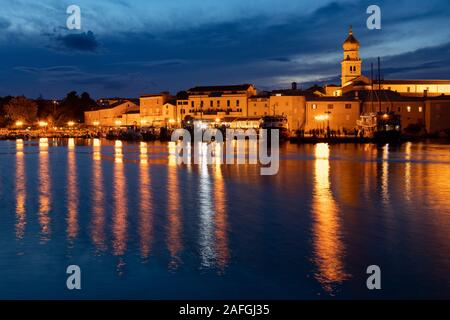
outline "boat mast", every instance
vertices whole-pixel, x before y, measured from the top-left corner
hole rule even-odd
[[[379,111],[381,114],[381,100],[380,96],[381,90],[381,71],[380,64],[381,66],[380,57],[378,57],[378,93],[379,107]]]
[[[371,102],[371,112],[374,112],[373,93],[373,70],[374,72],[373,67],[374,67],[373,65],[373,61],[371,64],[371,90],[370,94]]]

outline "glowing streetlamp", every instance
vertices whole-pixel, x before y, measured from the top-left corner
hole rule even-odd
[[[117,120],[115,122],[116,127],[117,126],[121,126],[122,122],[123,121]]]
[[[41,127],[45,127],[49,124],[45,121],[39,121],[38,125]]]
[[[74,121],[70,121],[66,124],[70,127],[72,127],[76,124],[75,123]]]
[[[323,114],[325,115],[318,115],[314,117],[315,120],[319,122],[323,123],[328,120],[329,120],[329,115],[327,114]],[[320,124],[319,128],[322,129],[322,124],[321,126]],[[323,125],[324,127],[325,125],[325,124]]]
[[[100,124],[100,122],[98,121],[94,121],[93,124],[95,126],[99,126]]]
[[[16,121],[15,125],[17,126],[15,127],[22,127],[23,126],[23,122],[19,120],[20,121]]]
[[[324,121],[329,119],[329,116],[327,115],[318,115],[314,117],[316,121]]]

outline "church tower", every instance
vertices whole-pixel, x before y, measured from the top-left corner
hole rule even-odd
[[[359,51],[360,45],[358,40],[353,36],[352,27],[350,26],[349,34],[347,38],[343,44],[344,53],[344,57],[341,63],[342,67],[341,85],[342,87],[348,82],[360,76],[362,72],[361,70],[362,62],[359,56]]]

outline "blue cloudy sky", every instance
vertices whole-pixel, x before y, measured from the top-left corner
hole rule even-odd
[[[173,93],[197,85],[237,83],[254,83],[260,90],[285,87],[295,80],[304,86],[311,83],[337,82],[340,71],[341,45],[351,24],[362,46],[361,52],[365,70],[370,70],[370,62],[381,56],[385,78],[407,78],[450,79],[450,2],[446,0],[391,0],[375,1],[355,0],[339,1],[317,0],[42,0],[0,0],[0,96],[24,94],[34,98],[41,94],[46,98],[61,97],[71,90],[88,91],[93,97],[116,96],[131,96],[167,90]],[[366,8],[373,3],[382,8],[382,30],[368,30],[366,26]],[[71,30],[66,29],[66,8],[73,3],[81,7],[82,30]]]

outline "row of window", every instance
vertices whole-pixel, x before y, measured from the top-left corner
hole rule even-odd
[[[189,113],[194,113],[195,111],[195,109],[191,109],[187,110],[185,109],[180,109],[180,114],[186,114],[186,110]],[[229,110],[227,111],[236,112],[241,112],[243,111],[242,108],[238,108],[235,110]],[[221,110],[222,112],[226,110]]]
[[[327,109],[332,110],[330,109],[334,109],[334,104],[328,104],[327,107]],[[352,108],[352,104],[345,104],[345,109],[350,109]],[[311,108],[314,110],[318,109],[317,108],[317,105],[316,104],[312,104]]]
[[[177,101],[177,105],[188,105],[188,101]],[[229,107],[231,107],[231,100],[227,100],[226,102],[226,106]],[[221,100],[217,100],[216,102],[216,106],[219,107],[221,106]],[[235,102],[235,106],[238,107],[240,106],[240,100],[236,100]],[[210,104],[209,105],[210,107],[214,107],[214,101],[212,100],[210,100]],[[204,107],[204,101],[200,101],[200,106],[201,108]],[[194,101],[191,101],[191,107],[195,108],[195,104]]]
[[[328,110],[334,109],[334,105],[332,104],[328,104],[327,107]],[[352,104],[345,104],[345,109],[350,109],[352,108]],[[411,106],[407,106],[406,109],[407,112],[412,112],[412,108]],[[316,104],[312,104],[311,108],[314,110],[318,109]],[[423,107],[421,106],[418,107],[418,112],[423,112]],[[401,107],[398,107],[397,110],[399,112],[401,112]],[[390,112],[390,108],[388,107],[386,111],[389,112]]]

